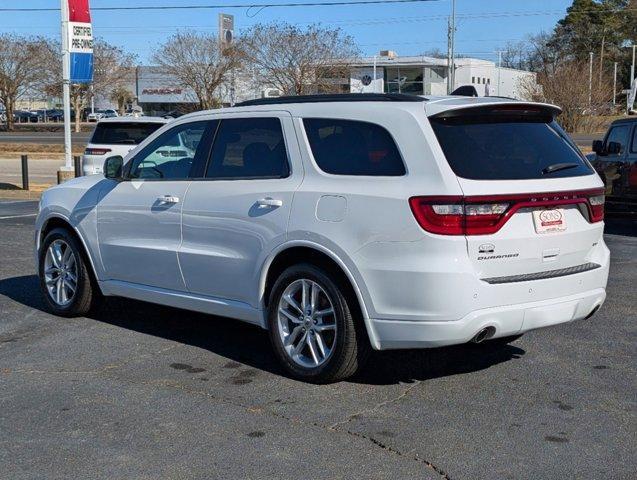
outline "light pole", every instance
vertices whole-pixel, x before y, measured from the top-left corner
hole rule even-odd
[[[455,34],[455,0],[452,0],[452,7],[451,14],[448,20],[448,37],[447,60],[447,64],[448,68],[447,73],[447,94],[449,94],[453,91],[455,82],[455,69],[454,58],[455,54],[454,50]]]
[[[65,157],[65,165],[64,170],[71,171],[73,168],[71,146],[71,130],[70,91],[70,57],[68,31],[69,15],[69,8],[67,0],[61,0],[62,47],[63,85],[64,133]],[[75,112],[77,116],[80,112]]]
[[[632,47],[632,58],[631,71],[631,75],[629,85],[630,89],[635,78],[635,55],[637,44],[633,44]]]
[[[373,89],[374,93],[377,93],[377,85],[376,87],[377,79],[377,55],[374,55],[373,64]]]
[[[498,83],[497,90],[497,95],[500,96],[501,73],[502,53],[502,51],[498,51],[498,74],[497,79]]]
[[[613,90],[613,106],[617,105],[616,104],[616,92],[617,76],[617,72],[618,62],[614,62],[614,71]]]
[[[592,104],[592,83],[593,63],[593,52],[590,52],[589,55],[590,60],[589,63],[589,98],[588,102],[589,104],[589,108]]]

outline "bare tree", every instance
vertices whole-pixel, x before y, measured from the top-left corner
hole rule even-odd
[[[562,62],[550,71],[540,71],[537,75],[537,84],[529,78],[521,81],[520,90],[523,96],[532,100],[555,104],[562,108],[562,113],[558,119],[565,129],[570,132],[582,131],[586,126],[586,121],[596,113],[606,113],[612,97],[612,82],[608,76],[603,75],[600,84],[589,91],[589,82],[587,81],[589,73],[589,63],[573,60]]]
[[[198,33],[186,31],[178,33],[169,38],[152,57],[153,62],[162,68],[165,73],[174,77],[193,90],[199,102],[201,110],[219,107],[219,95],[218,88],[223,82],[227,81],[231,71],[241,66],[241,51],[234,46],[222,47],[215,36],[207,33]]]
[[[530,51],[530,47],[529,42],[523,41],[517,42],[507,42],[504,49],[502,51],[502,66],[504,67],[525,70],[528,68]]]
[[[352,37],[344,34],[340,29],[330,29],[315,24],[304,29],[288,24],[273,24],[257,24],[246,34],[243,41],[246,62],[254,67],[262,82],[271,85],[286,94],[298,95],[303,93],[328,92],[334,89],[336,84],[335,80],[349,73],[349,68],[359,55],[359,51]]]
[[[13,130],[14,124],[14,114],[16,102],[27,93],[34,91],[40,87],[45,80],[45,73],[41,67],[43,59],[43,54],[46,50],[46,40],[39,37],[24,37],[11,34],[0,34],[0,103],[4,105],[8,130]]]
[[[130,91],[128,87],[124,85],[120,85],[113,89],[110,96],[111,101],[117,104],[118,113],[124,116],[126,104],[130,103],[135,99],[135,95]]]

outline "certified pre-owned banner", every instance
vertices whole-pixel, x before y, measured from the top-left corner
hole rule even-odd
[[[68,42],[70,54],[70,83],[90,83],[93,79],[93,37],[89,6],[89,0],[68,0],[69,9],[68,38]]]

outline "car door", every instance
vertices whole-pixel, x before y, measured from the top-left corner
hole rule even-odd
[[[285,240],[292,198],[302,179],[302,167],[292,120],[288,113],[265,112],[248,116],[227,115],[220,120],[209,161],[201,177],[194,179],[184,202],[182,221],[183,241],[178,255],[187,288],[193,293],[241,302],[258,309],[259,302],[258,293],[259,276],[263,263],[271,251]]]
[[[598,155],[595,164],[597,170],[605,185],[605,192],[607,197],[621,197],[625,193],[628,175],[630,169],[627,164],[628,154],[628,148],[630,137],[631,125],[626,123],[621,123],[610,127],[608,132],[604,141],[603,150],[607,152],[607,147],[610,142],[615,142],[620,144],[621,148],[619,153]]]
[[[98,242],[104,269],[108,280],[117,280],[178,291],[186,291],[178,262],[177,251],[181,242],[181,211],[185,195],[190,182],[191,172],[198,162],[207,159],[214,129],[214,122],[202,121],[190,122],[179,124],[163,133],[140,151],[124,165],[124,181],[113,181],[98,203]],[[174,145],[177,137],[188,136],[194,157],[182,152],[178,155],[163,155],[166,145]]]

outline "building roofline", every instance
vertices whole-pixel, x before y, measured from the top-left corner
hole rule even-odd
[[[333,94],[311,95],[289,96],[255,99],[237,103],[235,107],[267,105],[310,103],[345,102],[425,102],[426,98],[414,95],[402,94],[376,93],[347,93],[345,94]]]

